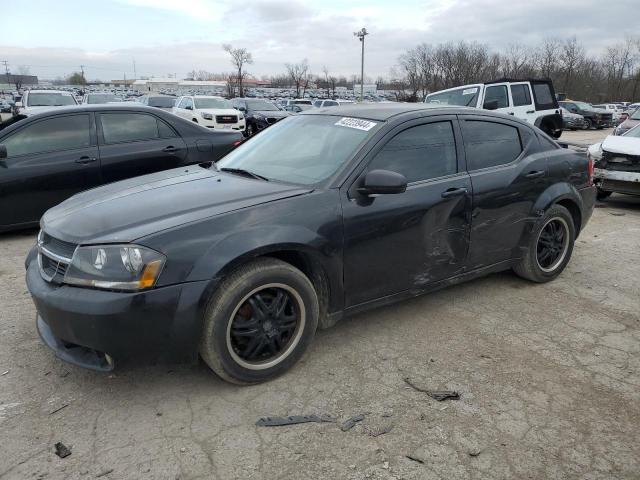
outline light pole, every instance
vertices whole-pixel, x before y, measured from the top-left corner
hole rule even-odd
[[[364,54],[365,36],[369,34],[364,26],[360,31],[354,32],[354,36],[358,37],[362,45],[361,62],[361,84],[360,101],[363,102],[363,96],[364,74]]]

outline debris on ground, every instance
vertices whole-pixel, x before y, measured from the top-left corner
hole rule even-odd
[[[69,371],[65,371],[58,376],[61,378],[66,378],[70,373]]]
[[[56,413],[69,406],[69,403],[66,403],[61,406],[57,408],[50,412],[49,411],[49,415],[52,415]]]
[[[293,415],[295,416],[281,417],[263,417],[258,420],[255,425],[260,426],[280,426],[314,422],[317,423],[335,423],[337,419],[328,415]]]
[[[478,449],[474,450],[468,451],[468,455],[472,457],[476,457],[480,455],[482,451],[483,450]]]
[[[623,212],[611,211],[607,212],[611,215],[616,216],[624,216],[627,215]]]
[[[361,414],[353,416],[345,421],[340,427],[343,432],[347,431],[353,428],[356,424],[357,423],[363,420],[364,420],[365,416],[364,414]]]
[[[99,478],[107,475],[113,472],[115,470],[113,469],[108,469],[101,472],[102,473],[97,474],[95,478]]]
[[[71,455],[71,450],[61,442],[57,442],[54,446],[56,455],[61,458],[64,458],[70,455]]]
[[[381,427],[369,428],[367,431],[368,435],[373,437],[377,437],[390,432],[393,428],[393,425],[386,425]]]
[[[441,391],[435,391],[422,388],[414,384],[409,377],[405,377],[403,380],[408,385],[415,390],[420,392],[425,393],[434,399],[438,401],[451,400],[460,400],[460,394],[456,391],[447,390]]]
[[[8,370],[4,371],[4,372],[0,374],[0,376],[4,376],[8,374],[10,371],[11,370]]]
[[[413,455],[405,455],[406,458],[413,461],[418,463],[423,464],[425,463],[424,460],[421,459]]]

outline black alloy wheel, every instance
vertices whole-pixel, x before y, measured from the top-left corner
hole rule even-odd
[[[236,310],[229,324],[228,340],[229,352],[238,364],[251,369],[266,365],[275,360],[286,351],[296,339],[296,333],[304,327],[305,316],[304,307],[296,292],[284,285],[274,285],[265,286],[248,294]]]
[[[569,241],[569,228],[566,221],[563,218],[558,217],[549,219],[539,233],[536,249],[536,260],[540,269],[545,273],[553,272],[563,261],[568,249]]]

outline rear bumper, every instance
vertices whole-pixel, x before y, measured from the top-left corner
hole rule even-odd
[[[635,172],[615,171],[604,169],[594,168],[594,178],[597,185],[602,190],[636,195],[640,195],[640,172]]]
[[[581,213],[582,217],[580,230],[584,229],[591,217],[593,213],[595,207],[597,190],[595,186],[589,186],[579,190],[582,202],[582,209]]]
[[[117,363],[134,358],[184,360],[196,358],[201,325],[202,301],[208,282],[193,282],[133,293],[114,292],[51,284],[42,279],[36,261],[32,259],[27,268],[26,283],[37,310],[37,329],[42,339],[61,359],[83,367],[109,371]]]

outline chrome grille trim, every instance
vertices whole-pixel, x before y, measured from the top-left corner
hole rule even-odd
[[[41,230],[38,235],[37,244],[38,255],[37,255],[39,270],[43,279],[48,282],[61,283],[65,273],[72,260],[73,259],[52,251],[50,244],[60,246],[68,252],[73,248],[74,252],[77,247],[72,244],[58,240],[50,236]]]

